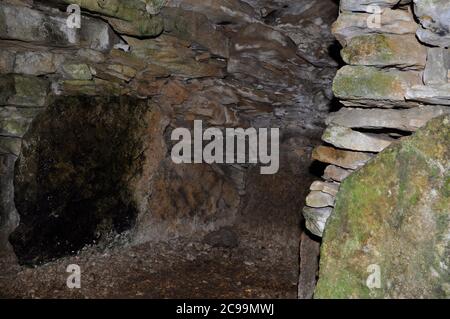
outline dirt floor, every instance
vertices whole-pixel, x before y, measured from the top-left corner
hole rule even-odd
[[[0,257],[0,298],[284,298],[298,298],[300,241],[302,230],[299,209],[303,204],[311,177],[302,173],[288,170],[273,177],[262,177],[256,169],[248,180],[247,193],[240,213],[230,232],[213,232],[217,237],[202,236],[183,238],[157,243],[152,242],[134,246],[128,244],[129,240],[127,234],[105,240],[106,244],[86,247],[74,256],[62,258],[34,268],[20,266],[13,260]],[[81,266],[81,289],[68,289],[65,282],[70,274],[65,269],[72,264]],[[311,281],[315,281],[314,269],[301,278],[303,288],[299,295],[310,296]],[[316,267],[313,255],[302,263],[309,263],[309,259],[314,260],[312,267]],[[295,165],[294,169],[300,170],[305,165]],[[285,161],[289,163],[297,163],[297,161]]]
[[[214,248],[202,242],[191,242],[180,240],[175,240],[167,243],[147,244],[132,247],[125,245],[113,248],[87,247],[75,256],[63,258],[50,263],[33,268],[20,267],[12,260],[3,259],[0,276],[0,297],[5,298],[297,298],[298,264],[292,262],[292,258],[283,258],[275,247],[223,248]],[[81,269],[81,289],[69,289],[66,285],[67,276],[71,275],[65,271],[69,264],[78,264]]]

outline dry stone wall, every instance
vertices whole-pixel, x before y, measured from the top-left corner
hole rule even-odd
[[[346,65],[339,70],[334,80],[333,89],[335,95],[344,106],[338,111],[330,114],[326,120],[327,127],[321,138],[326,144],[315,149],[313,153],[314,159],[327,164],[322,180],[314,182],[311,186],[303,212],[308,230],[318,236],[322,236],[327,220],[332,213],[336,196],[341,182],[354,172],[358,170],[385,148],[420,128],[433,118],[450,112],[450,57],[449,44],[450,2],[446,0],[384,1],[362,1],[342,0],[340,6],[340,15],[333,27],[333,32],[343,47],[341,55]]]

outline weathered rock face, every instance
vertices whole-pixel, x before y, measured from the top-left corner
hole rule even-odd
[[[450,115],[430,121],[427,126],[413,135],[387,149],[359,171],[344,181],[341,186],[334,211],[328,222],[323,240],[319,281],[315,294],[315,298],[450,298],[450,240],[450,147],[448,143],[450,136]],[[377,289],[369,289],[365,283],[370,274],[367,269],[370,265],[379,265],[381,272],[381,287]]]
[[[415,12],[419,19],[421,24],[421,28],[417,32],[419,39],[424,42],[432,45],[444,47],[450,47],[450,3],[445,0],[414,0]]]
[[[59,47],[70,46],[84,46],[91,49],[102,51],[108,51],[116,44],[120,42],[120,38],[115,34],[108,24],[101,21],[88,18],[84,18],[82,22],[86,27],[78,29],[68,28],[66,24],[66,16],[63,14],[50,14],[24,7],[3,4],[0,8],[0,39],[17,40]]]
[[[11,240],[22,262],[35,263],[74,252],[87,243],[108,238],[105,234],[128,229],[131,243],[168,239],[179,236],[202,236],[228,226],[250,238],[264,238],[291,252],[293,263],[297,262],[300,217],[296,210],[303,204],[306,187],[312,180],[308,170],[312,148],[317,145],[332,98],[331,83],[337,66],[328,49],[335,42],[329,27],[336,18],[338,8],[334,0],[295,1],[281,0],[215,1],[177,0],[166,1],[116,0],[112,1],[80,0],[5,0],[0,5],[0,152],[6,173],[0,184],[6,185],[1,198],[3,239],[17,226],[16,206],[22,221]],[[170,133],[177,127],[192,127],[193,120],[203,120],[204,127],[280,127],[282,135],[283,158],[278,188],[270,187],[272,179],[254,175],[255,167],[246,165],[175,165],[170,158]],[[81,6],[81,28],[69,28],[66,23],[68,3]],[[77,239],[68,226],[80,208],[84,204],[83,214],[93,222],[83,228],[88,219],[80,218],[78,226],[84,230]],[[126,109],[138,125],[118,138],[114,128],[122,129]],[[122,155],[104,146],[116,137],[122,148]],[[149,111],[136,120],[141,104],[148,105]],[[287,189],[299,189],[300,194],[285,199]],[[91,126],[99,128],[99,135],[88,136]],[[108,110],[104,104],[112,98],[114,108]],[[46,128],[61,129],[57,134],[50,135]],[[73,102],[79,109],[78,115],[73,107],[61,107]],[[71,133],[75,129],[80,132],[80,141]],[[65,131],[70,145],[63,144]],[[133,154],[137,157],[129,161],[124,158]],[[14,161],[18,156],[19,160],[14,173]],[[22,139],[32,122],[32,130]],[[55,195],[58,186],[65,191]],[[15,174],[17,188],[11,182]],[[107,174],[116,175],[107,181]],[[73,193],[66,190],[73,184]],[[109,199],[107,192],[116,195]]]
[[[226,180],[222,174],[208,165],[197,165],[190,169],[187,164],[179,166],[172,163],[170,159],[166,159],[157,167],[152,180],[150,181],[144,177],[138,182],[142,184],[136,189],[135,196],[136,200],[139,204],[139,217],[136,227],[133,231],[134,240],[139,243],[155,240],[164,240],[180,236],[187,236],[204,231],[213,230],[222,226],[229,226],[233,224],[240,204],[240,197],[235,184]]]

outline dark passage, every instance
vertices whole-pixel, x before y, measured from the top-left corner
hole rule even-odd
[[[76,252],[84,246],[100,240],[111,232],[119,233],[131,227],[136,217],[136,208],[130,197],[128,189],[124,182],[135,173],[139,162],[140,140],[136,137],[141,125],[140,120],[148,108],[147,103],[129,98],[70,98],[59,99],[43,113],[38,116],[24,139],[22,155],[16,163],[15,180],[15,203],[21,218],[20,225],[9,238],[21,263],[26,264],[36,264]]]

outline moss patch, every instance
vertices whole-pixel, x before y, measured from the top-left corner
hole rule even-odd
[[[450,115],[433,120],[424,128],[411,137],[386,149],[359,171],[351,176],[342,183],[334,211],[328,222],[323,241],[319,281],[315,296],[321,298],[449,298],[447,287],[450,283],[449,261],[450,203],[448,184],[450,161],[450,147],[448,143],[450,136]],[[382,271],[381,288],[371,290],[365,285],[368,277],[367,267],[373,264],[379,265]]]

